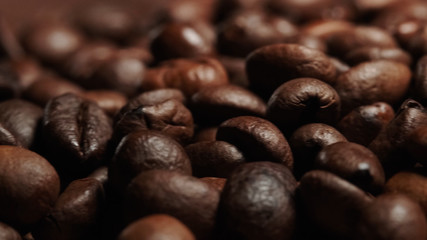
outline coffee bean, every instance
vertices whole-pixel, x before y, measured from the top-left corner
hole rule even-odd
[[[191,161],[192,166],[193,170],[193,175],[199,177],[220,177],[227,178],[234,169],[246,161],[242,153],[234,146],[226,142],[220,141],[204,141],[188,145],[185,149]]]
[[[267,120],[261,118],[248,116],[242,116],[227,120],[220,125],[215,139],[219,141],[224,141],[234,145],[240,150],[248,161],[269,161],[283,164],[291,169],[293,168],[293,159],[291,150],[286,139],[277,127]]]
[[[0,58],[8,58],[12,59],[17,60],[21,58],[25,55],[24,51],[18,40],[15,32],[11,27],[9,23],[4,17],[0,17]]]
[[[357,48],[351,51],[345,55],[344,59],[351,65],[356,65],[361,63],[366,62],[377,60],[387,60],[399,62],[406,65],[410,66],[412,61],[411,56],[406,52],[398,48],[389,48],[367,47],[363,47],[361,48]]]
[[[20,235],[16,230],[4,223],[0,222],[0,238],[6,240],[22,240],[21,236]]]
[[[337,127],[340,131],[349,141],[361,144],[367,147],[370,143],[380,132],[394,117],[394,111],[392,107],[388,104],[383,102],[378,102],[373,104],[361,106],[352,110],[352,111],[342,118],[338,124]]]
[[[313,165],[316,157],[320,150],[325,147],[332,144],[339,142],[347,142],[347,140],[339,131],[332,127],[328,125],[319,123],[313,123],[311,124],[303,125],[294,132],[290,138],[289,143],[293,152],[294,156],[294,173],[297,179],[298,179],[306,172],[313,169]]]
[[[123,106],[127,104],[127,100],[126,96],[125,96],[119,92],[110,90],[91,90],[93,91],[88,91],[83,94],[82,97],[98,104],[98,106],[104,110],[110,117],[114,117],[119,111]]]
[[[40,78],[43,73],[43,71],[41,67],[36,60],[29,58],[22,58],[22,59],[10,61],[8,64],[14,73],[16,74],[18,83],[19,83],[20,89],[25,90],[36,81]]]
[[[427,102],[427,56],[420,58],[418,62],[417,63],[414,75],[414,88],[413,86],[415,96],[418,98],[421,103],[426,104]]]
[[[208,184],[212,187],[216,189],[220,192],[222,192],[227,180],[226,178],[207,177],[206,177],[202,178],[200,178],[200,180]]]
[[[340,109],[341,105],[340,98],[335,90],[329,85],[319,80],[312,78],[299,78],[288,81],[274,91],[268,102],[267,114],[267,118],[278,126],[284,133],[289,133],[301,125],[313,122],[321,122],[333,125],[338,121],[340,114]]]
[[[302,33],[301,33],[297,35],[289,38],[284,42],[289,43],[291,43],[304,46],[308,48],[310,48],[326,53],[327,51],[327,47],[325,41],[323,40],[319,37]]]
[[[190,160],[185,151],[178,142],[158,132],[145,130],[132,133],[123,138],[116,150],[116,151],[109,167],[109,180],[110,184],[115,191],[122,194],[128,184],[141,172],[156,169],[173,170],[181,172],[185,174],[191,175],[192,171]]]
[[[154,214],[138,220],[128,225],[122,232],[118,238],[118,240],[136,240],[140,239],[151,240],[194,240],[196,239],[191,231],[183,224],[177,219],[171,216],[163,214]]]
[[[194,23],[203,22],[211,22],[214,18],[217,2],[216,0],[183,0],[181,1],[171,1],[167,6],[166,14],[166,18],[171,21],[180,22]]]
[[[331,172],[352,183],[366,191],[375,194],[381,192],[385,182],[384,172],[378,158],[367,148],[361,145],[349,142],[339,142],[324,147],[318,154],[314,162],[314,168]]]
[[[305,77],[316,78],[333,85],[335,78],[335,67],[327,56],[321,52],[303,46],[291,44],[277,44],[263,47],[256,50],[248,56],[246,64],[246,70],[251,88],[260,95],[265,98],[269,98],[275,89],[285,82],[297,78]]]
[[[342,74],[346,72],[350,69],[350,66],[338,59],[333,57],[329,58],[335,67],[336,69],[336,77],[337,77]]]
[[[20,231],[27,231],[46,215],[54,204],[59,194],[60,186],[58,174],[49,162],[38,154],[22,148],[11,146],[0,146],[0,180],[2,183],[0,187],[0,221],[7,223]]]
[[[317,20],[319,21],[314,21],[309,23],[302,28],[301,31],[305,34],[318,37],[321,39],[326,40],[331,36],[343,31],[346,31],[353,28],[354,27],[353,23],[347,21],[331,20]]]
[[[45,146],[48,152],[49,158],[53,164],[61,173],[76,174],[86,174],[94,170],[104,160],[107,143],[111,137],[112,133],[112,128],[109,118],[97,104],[72,94],[65,94],[51,100],[45,107],[45,113],[43,121],[43,134]]]
[[[422,126],[418,127],[410,134],[408,138],[407,147],[406,147],[411,156],[418,161],[423,164],[427,163],[426,162],[425,155],[426,157],[427,150],[426,145],[427,147],[427,121],[424,121]]]
[[[16,72],[10,67],[12,66],[4,65],[0,67],[0,101],[3,101],[8,99],[15,98],[19,97],[21,94],[21,89],[18,82],[18,76]]]
[[[109,183],[108,180],[108,167],[106,166],[101,166],[101,167],[95,170],[89,175],[88,174],[88,178],[92,178],[97,180],[99,182],[104,186],[104,189],[106,189],[106,185]]]
[[[229,177],[222,193],[219,208],[219,224],[224,225],[224,230],[220,231],[220,234],[225,234],[220,239],[292,239],[293,232],[295,227],[296,212],[294,198],[294,193],[296,186],[296,182],[289,169],[282,165],[268,162],[258,162],[245,164],[237,168]]]
[[[175,217],[187,226],[193,232],[197,239],[209,239],[212,234],[215,221],[217,207],[219,200],[219,192],[208,184],[194,177],[185,175],[175,171],[157,170],[151,170],[140,174],[128,185],[124,206],[124,210],[126,223],[151,214],[161,213],[168,214]]]
[[[195,133],[194,138],[194,142],[211,141],[215,141],[216,139],[216,135],[218,128],[219,127],[208,127],[206,128],[200,129]]]
[[[249,85],[245,70],[245,59],[243,58],[234,57],[226,56],[219,56],[218,59],[224,67],[226,69],[229,80],[231,84],[247,88]]]

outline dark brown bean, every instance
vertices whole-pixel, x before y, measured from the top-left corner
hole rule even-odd
[[[105,207],[105,196],[102,184],[97,180],[93,178],[85,178],[71,182],[61,195],[59,197],[54,206],[47,216],[41,221],[33,232],[34,237],[37,239],[52,240],[74,240],[92,238],[99,236],[100,221]]]
[[[41,77],[43,71],[39,64],[33,59],[27,58],[23,58],[21,59],[12,61],[8,62],[8,63],[17,77],[19,85],[22,90],[25,90],[37,80]]]
[[[205,141],[188,145],[185,149],[191,161],[192,166],[193,170],[193,175],[199,177],[218,177],[227,178],[234,169],[246,161],[242,153],[234,146],[226,142],[222,141]]]
[[[298,179],[306,172],[313,169],[313,165],[316,157],[319,151],[323,148],[329,145],[339,142],[347,142],[347,139],[337,130],[331,126],[319,123],[313,123],[311,124],[303,125],[294,132],[289,141],[292,150],[294,155],[294,173],[297,179]]]
[[[361,144],[367,147],[370,143],[380,132],[394,117],[394,111],[392,107],[388,104],[383,102],[379,102],[369,105],[365,105],[354,109],[349,113],[341,119],[337,126],[337,128],[349,141]]]
[[[349,112],[353,109],[362,105],[366,105],[381,101],[391,104],[395,104],[400,102],[407,92],[409,87],[411,76],[411,71],[406,65],[395,62],[383,60],[377,60],[360,64],[352,68],[338,78],[334,87],[340,96],[342,103],[342,109],[345,113]]]
[[[222,192],[227,180],[226,178],[207,177],[206,177],[202,178],[200,178],[200,180],[208,184],[212,187],[216,189],[220,192]]]
[[[5,240],[22,240],[21,236],[20,235],[16,230],[4,223],[0,222],[0,239]]]
[[[289,38],[284,42],[289,43],[291,43],[300,45],[320,51],[326,53],[327,51],[327,47],[325,41],[319,37],[302,33],[301,33],[297,35]]]
[[[285,134],[290,133],[303,124],[314,122],[321,122],[333,125],[339,120],[341,104],[340,98],[334,88],[327,84],[319,80],[312,78],[298,78],[289,81],[283,84],[274,91],[268,102],[267,114],[267,118],[278,126]]]
[[[48,151],[49,158],[57,169],[62,173],[69,173],[74,174],[79,173],[86,174],[94,170],[103,161],[108,141],[111,137],[112,133],[112,128],[109,118],[99,106],[93,102],[85,100],[82,98],[72,94],[65,94],[51,100],[45,107],[45,113],[43,121],[43,134],[45,147]]]
[[[384,170],[375,154],[365,147],[356,143],[346,142],[339,142],[324,147],[318,154],[314,162],[314,168],[331,172],[344,179],[354,184],[365,191],[375,194],[381,192],[385,182]]]
[[[226,120],[234,117],[247,115],[250,116],[264,117],[267,108],[265,102],[253,93],[241,87],[229,84],[225,85],[204,88],[192,96],[191,101],[191,108],[197,122],[202,125],[205,124],[210,124],[217,125]]]
[[[269,121],[261,118],[248,116],[242,116],[240,117],[232,118],[222,123],[218,129],[216,137],[217,141],[224,141],[234,145],[240,150],[248,161],[270,161],[283,164],[291,169],[293,168],[293,159],[291,150],[286,139],[277,127]]]
[[[426,155],[427,153],[427,120],[424,120],[426,121],[422,123],[423,125],[414,129],[412,133],[410,134],[408,138],[408,143],[405,145],[408,147],[406,147],[411,156],[418,161],[423,164],[423,165],[427,163]]]
[[[422,57],[418,60],[414,74],[414,88],[413,86],[415,97],[416,95],[417,100],[424,104],[427,104],[427,56]]]
[[[292,79],[303,77],[316,78],[330,84],[334,84],[336,71],[334,66],[331,61],[326,55],[319,51],[299,45],[291,44],[277,44],[263,47],[256,50],[248,56],[246,64],[246,70],[251,88],[257,93],[265,98],[269,98],[273,91],[282,84]]]
[[[17,38],[15,31],[12,28],[7,20],[2,16],[1,18],[0,16],[0,58],[6,57],[6,58],[10,59],[17,60],[23,57],[25,53]]]
[[[353,23],[345,21],[333,20],[317,20],[319,21],[314,21],[302,27],[301,31],[305,34],[318,37],[326,41],[329,37],[334,35],[342,31],[345,31],[354,27]]]
[[[145,130],[132,133],[123,138],[116,150],[109,167],[109,180],[110,184],[115,191],[122,194],[127,185],[139,174],[144,171],[155,169],[173,170],[181,172],[185,174],[191,175],[192,172],[191,163],[185,151],[178,142],[177,142],[165,135],[154,131]]]
[[[350,66],[338,59],[333,57],[330,58],[332,62],[336,69],[336,76],[338,79],[339,75],[340,75],[346,72],[350,69]]]
[[[86,99],[94,102],[98,104],[98,106],[104,110],[110,117],[114,117],[119,111],[123,106],[127,104],[127,100],[126,96],[125,96],[119,92],[110,90],[91,90],[93,91],[88,91],[83,94],[82,97]]]
[[[410,66],[412,61],[411,55],[404,51],[398,48],[390,48],[368,47],[360,47],[362,48],[357,48],[353,50],[346,54],[344,58],[346,62],[353,66],[361,63],[370,61],[379,60],[387,60],[399,62],[408,66]]]
[[[250,85],[249,84],[246,74],[245,69],[245,60],[244,58],[240,58],[228,56],[219,56],[218,59],[224,67],[226,69],[229,79],[230,83],[239,86],[246,88]]]
[[[154,214],[138,220],[128,225],[119,235],[118,240],[138,240],[142,239],[147,240],[194,240],[196,239],[191,231],[182,223],[177,219],[171,216],[163,214]]]
[[[219,209],[219,224],[222,224],[224,228],[221,232],[221,239],[292,239],[295,226],[296,212],[294,198],[294,193],[296,186],[296,181],[289,170],[285,166],[274,163],[266,162],[259,162],[245,164],[237,168],[230,176],[225,186],[221,197]]]
[[[167,19],[172,21],[179,22],[188,22],[192,23],[203,22],[210,22],[214,19],[217,2],[216,0],[182,0],[180,1],[172,1],[167,4]]]
[[[184,223],[193,232],[197,239],[209,239],[213,230],[219,198],[219,192],[208,184],[196,178],[173,171],[159,170],[151,170],[140,174],[132,181],[127,189],[126,198],[124,205],[124,210],[126,222],[129,222],[144,216],[157,213],[162,213],[171,215]]]
[[[194,138],[194,142],[211,141],[215,141],[216,139],[216,135],[218,128],[219,127],[215,126],[213,127],[209,127],[200,129],[195,133]]]
[[[314,224],[333,236],[340,237],[347,239],[353,239],[356,231],[353,227],[360,222],[362,211],[371,204],[372,199],[356,186],[329,172],[318,170],[307,172],[301,179],[300,184],[297,190],[301,207],[304,212],[304,216],[310,219]]]
[[[7,99],[15,98],[19,97],[21,94],[21,88],[18,81],[19,77],[15,71],[8,65],[0,65],[0,101],[9,100]]]
[[[0,180],[2,183],[0,186],[0,219],[20,231],[26,231],[44,217],[53,206],[59,194],[60,186],[58,174],[49,162],[38,154],[22,148],[11,146],[0,146]]]

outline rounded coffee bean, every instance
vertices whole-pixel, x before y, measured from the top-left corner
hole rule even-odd
[[[48,152],[49,158],[61,173],[76,174],[86,174],[92,171],[101,164],[104,159],[107,144],[111,137],[112,133],[112,128],[110,120],[104,111],[95,103],[72,94],[65,94],[51,100],[45,107],[45,113],[43,121],[43,134],[45,147]]]
[[[130,222],[142,217],[152,214],[161,213],[168,214],[176,218],[189,227],[197,239],[209,239],[212,234],[215,222],[217,208],[219,200],[219,192],[208,184],[198,179],[175,171],[159,170],[151,170],[140,174],[132,181],[128,187],[124,204],[124,210],[126,222]]]
[[[273,91],[282,84],[292,79],[303,77],[316,78],[330,84],[334,83],[336,71],[334,65],[326,55],[319,51],[299,45],[291,44],[277,44],[263,47],[256,50],[248,56],[246,64],[246,70],[250,85],[253,90],[265,98],[269,98]]]
[[[249,86],[249,82],[248,82],[245,70],[245,60],[246,59],[242,58],[227,56],[219,56],[218,59],[223,65],[226,70],[229,77],[229,79],[230,83],[239,86],[246,88]]]
[[[296,186],[296,181],[291,172],[287,167],[275,163],[265,162],[259,162],[245,164],[239,167],[230,175],[224,188],[221,197],[219,209],[219,224],[222,224],[224,228],[221,232],[221,239],[292,239],[295,226],[296,212],[294,198],[294,193]]]
[[[323,148],[329,145],[339,142],[347,142],[347,139],[337,130],[331,126],[319,123],[313,123],[311,124],[303,125],[294,132],[290,138],[289,143],[293,152],[294,156],[294,173],[297,179],[298,179],[306,172],[313,169],[313,165],[316,157],[319,151]]]
[[[336,58],[330,57],[332,58],[330,58],[332,62],[336,69],[336,75],[337,77],[342,74],[346,72],[350,69],[350,66],[340,60]]]
[[[104,189],[105,189],[108,182],[108,167],[106,166],[102,166],[100,167],[92,172],[92,173],[88,175],[88,178],[92,178],[95,179],[101,183],[104,187]]]
[[[104,110],[110,117],[114,117],[119,111],[123,106],[127,104],[127,100],[126,96],[125,96],[119,92],[110,90],[91,90],[93,91],[88,91],[83,94],[82,97],[98,104],[98,106]]]
[[[154,214],[140,219],[128,225],[119,235],[118,240],[138,240],[142,239],[147,240],[194,240],[196,239],[193,234],[185,225],[175,218],[171,216],[163,214]]]
[[[144,171],[155,169],[175,170],[190,175],[192,172],[191,163],[185,151],[178,142],[163,134],[153,131],[146,130],[132,133],[123,138],[116,150],[109,167],[109,181],[113,189],[118,192],[122,193],[130,181],[140,173]]]
[[[327,51],[327,47],[325,41],[319,37],[302,33],[299,34],[293,37],[288,38],[285,42],[287,43],[291,43],[300,45],[326,53]]]
[[[18,83],[19,83],[20,88],[24,91],[31,85],[40,78],[43,73],[43,71],[41,67],[36,61],[36,60],[29,58],[21,58],[21,59],[8,62],[8,63],[15,74],[16,74]]]
[[[72,240],[92,238],[96,238],[99,234],[100,224],[105,206],[105,196],[103,186],[99,181],[93,178],[86,178],[72,181],[59,197],[50,213],[39,223],[33,233],[35,239],[53,240]]]
[[[283,164],[291,169],[293,168],[293,159],[291,150],[286,139],[277,127],[267,120],[261,118],[248,116],[242,116],[227,120],[220,125],[217,132],[216,140],[220,141],[224,141],[234,145],[240,150],[248,161],[269,161]]]
[[[333,20],[317,20],[319,21],[314,21],[302,27],[301,32],[305,34],[318,37],[321,39],[326,40],[331,36],[333,36],[338,33],[343,31],[347,31],[350,29],[354,28],[354,27],[353,23],[347,21]]]
[[[370,143],[380,132],[394,117],[394,111],[392,107],[388,104],[384,102],[378,102],[373,104],[361,106],[352,110],[352,111],[342,118],[338,124],[337,127],[340,131],[349,141],[361,144],[361,145],[368,146]]]
[[[390,104],[395,104],[402,100],[408,90],[411,77],[411,71],[406,65],[391,61],[379,60],[360,64],[352,68],[338,78],[334,87],[340,96],[341,98],[343,112],[349,112],[353,109],[362,105],[372,104],[379,101],[383,101]]]
[[[366,191],[375,194],[380,192],[384,186],[385,180],[384,171],[377,157],[367,148],[359,144],[348,142],[339,142],[324,147],[318,154],[314,162],[314,168],[331,172],[352,183]]]
[[[353,237],[357,232],[354,227],[360,222],[362,211],[371,204],[372,199],[356,186],[331,173],[320,170],[316,170],[306,173],[301,179],[300,184],[297,190],[300,204],[305,216],[311,220],[314,224],[331,235],[348,239]]]
[[[334,88],[327,84],[319,80],[312,78],[298,78],[285,83],[275,90],[268,102],[267,114],[267,118],[278,126],[283,132],[288,133],[292,131],[301,125],[313,122],[321,122],[333,125],[338,121],[340,114],[340,109],[341,105],[340,98]]]
[[[421,103],[426,104],[427,104],[427,56],[420,58],[417,63],[414,75],[414,93],[417,98]]]
[[[16,230],[4,223],[0,222],[0,239],[5,240],[22,240],[21,236],[20,235]]]
[[[419,205],[408,197],[398,194],[386,194],[380,196],[371,203],[363,212],[360,229],[361,239],[376,240],[421,240],[426,239],[427,235],[426,231],[427,225],[425,217]]]
[[[368,47],[361,47],[363,48],[358,48],[351,51],[344,57],[345,61],[351,65],[356,65],[365,62],[377,60],[387,60],[399,62],[408,66],[410,66],[412,61],[411,55],[404,51],[398,48],[390,48]]]
[[[427,121],[425,122],[424,122],[422,126],[415,128],[408,138],[407,149],[411,156],[424,165],[427,161],[426,157],[425,157],[427,153]]]
[[[196,120],[200,124],[211,124],[216,125],[228,119],[239,116],[253,116],[264,117],[267,108],[265,102],[253,93],[241,87],[229,84],[225,85],[204,88],[192,96],[191,101],[191,108]]]
[[[219,191],[220,192],[222,192],[227,180],[226,178],[207,177],[206,177],[202,178],[200,178],[200,180],[208,184]]]
[[[9,224],[20,231],[27,230],[48,214],[49,210],[53,207],[58,196],[60,188],[60,181],[57,173],[50,163],[38,154],[22,148],[11,146],[0,146],[0,182],[3,182],[0,186],[0,221]]]
[[[199,177],[220,177],[227,178],[234,169],[246,161],[242,153],[234,146],[226,142],[222,141],[204,141],[188,145],[185,149],[191,161],[192,166],[193,170],[193,175]]]

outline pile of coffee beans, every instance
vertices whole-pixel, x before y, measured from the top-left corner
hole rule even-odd
[[[53,13],[29,19],[21,28],[0,17],[0,240],[306,240],[314,239],[427,240],[427,45],[427,0],[171,0],[166,1],[146,1],[149,8],[109,1],[86,2],[61,14]]]

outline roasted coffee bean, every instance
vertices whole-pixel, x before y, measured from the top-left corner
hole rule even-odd
[[[406,240],[415,239],[419,240],[426,239],[427,235],[426,231],[427,225],[425,217],[419,205],[408,197],[398,194],[386,194],[380,196],[371,203],[363,212],[360,230],[361,239],[378,240],[395,240],[399,239]]]
[[[416,96],[419,101],[424,104],[427,104],[427,56],[425,56],[418,60],[416,67],[414,75],[414,88],[413,86],[415,96]]]
[[[363,47],[361,48],[357,48],[353,50],[346,54],[344,58],[346,62],[353,66],[361,63],[370,61],[379,60],[387,60],[399,62],[408,66],[411,66],[412,59],[410,55],[406,52],[398,48],[389,48],[367,47]]]
[[[93,91],[88,91],[83,94],[82,97],[98,104],[98,106],[104,110],[110,117],[114,117],[119,111],[123,106],[127,104],[127,100],[126,96],[125,96],[119,92],[110,90],[91,90]]]
[[[0,222],[0,239],[7,240],[22,240],[21,236],[20,235],[16,230],[4,223]]]
[[[381,192],[382,189],[385,183],[384,171],[377,157],[370,150],[363,146],[355,143],[347,142],[339,142],[324,147],[318,154],[314,162],[314,168],[331,172],[352,183],[366,191],[375,194]]]
[[[301,30],[302,33],[313,36],[319,37],[320,39],[327,40],[329,37],[334,35],[340,32],[349,30],[350,29],[354,28],[354,27],[353,23],[345,21],[333,20],[317,20],[319,21],[314,21],[304,26]]]
[[[193,175],[199,177],[218,177],[227,178],[234,169],[238,166],[245,162],[245,158],[241,152],[234,146],[226,142],[220,141],[204,141],[188,145],[185,149],[190,159],[193,170]]]
[[[201,129],[200,129],[195,133],[193,141],[195,142],[210,141],[215,141],[218,128],[217,126],[213,127],[209,127]]]
[[[83,89],[69,81],[55,76],[42,76],[42,77],[29,86],[24,93],[25,98],[43,107],[47,104],[47,102],[53,98],[60,96],[67,93],[72,93],[78,95],[83,94]]]
[[[366,12],[375,11],[380,11],[384,9],[384,8],[388,8],[399,2],[398,0],[355,0],[354,3],[358,10],[364,13]]]
[[[334,87],[340,96],[341,98],[343,112],[348,113],[353,109],[362,105],[366,105],[381,101],[391,104],[395,104],[400,102],[407,92],[409,87],[411,76],[411,71],[406,65],[392,61],[380,60],[363,63],[351,68],[350,70],[343,74],[338,78]]]
[[[390,34],[383,29],[371,26],[355,26],[357,27],[347,29],[342,31],[336,32],[330,35],[327,40],[328,49],[331,54],[335,56],[342,57],[349,52],[354,49],[358,49],[364,47],[394,48],[397,48],[397,43]]]
[[[15,98],[19,97],[21,94],[21,89],[19,85],[17,73],[10,67],[12,66],[4,65],[0,67],[0,101],[3,101],[8,99]]]
[[[350,66],[340,60],[336,58],[330,57],[331,61],[335,67],[336,69],[336,77],[337,77],[342,74],[346,72],[350,69]]]
[[[337,128],[349,141],[361,144],[367,147],[370,143],[390,121],[394,118],[394,111],[392,107],[388,104],[383,102],[378,102],[370,105],[365,105],[354,109],[349,113],[341,119],[337,126]]]
[[[279,164],[267,162],[258,162],[245,164],[237,168],[229,177],[222,193],[219,208],[219,224],[224,226],[224,230],[219,231],[223,234],[220,239],[292,239],[295,226],[296,212],[294,198],[294,193],[296,186],[296,181],[287,167]]]
[[[275,90],[268,102],[267,114],[267,118],[278,126],[284,133],[290,133],[298,127],[304,124],[315,122],[321,122],[333,125],[339,120],[341,104],[340,98],[334,88],[327,84],[317,79],[311,78],[299,78],[288,81]]]
[[[157,61],[161,61],[174,58],[188,58],[213,55],[214,51],[213,42],[205,36],[205,35],[189,24],[181,23],[169,23],[162,27],[157,36],[152,40],[150,48]]]
[[[210,124],[217,125],[228,119],[239,116],[251,116],[264,117],[267,108],[265,102],[253,93],[241,87],[228,84],[230,85],[225,85],[203,88],[197,93],[193,95],[190,102],[192,111],[196,119],[199,124]]]
[[[263,47],[256,50],[248,56],[246,64],[246,70],[251,88],[260,95],[265,98],[269,98],[275,89],[285,82],[297,78],[303,77],[316,78],[330,84],[335,83],[335,68],[331,61],[326,55],[319,51],[302,46],[293,44],[277,44]]]
[[[33,232],[35,239],[56,240],[71,240],[95,238],[99,235],[100,225],[99,225],[105,206],[105,196],[102,184],[97,180],[93,178],[85,178],[71,182],[61,195],[59,197],[54,206],[47,216],[39,223]]]
[[[298,32],[298,28],[285,18],[268,14],[261,9],[254,9],[236,13],[220,25],[218,36],[219,51],[225,54],[241,57],[245,57],[254,50],[264,46],[283,42],[289,38],[295,36]]]
[[[423,125],[427,122],[427,112],[421,104],[413,100],[407,99],[401,106],[393,120],[384,128],[382,130],[376,138],[370,143],[369,148],[377,155],[383,166],[387,175],[390,175],[407,167],[412,165],[414,162],[408,153],[406,147],[408,143],[409,136],[411,136],[417,128]]]
[[[194,133],[194,124],[191,112],[180,102],[174,99],[171,99],[157,104],[144,106],[140,106],[125,113],[116,123],[114,129],[114,140],[119,141],[123,137],[132,132],[140,130],[149,129],[159,131],[175,139],[184,145],[190,141]]]
[[[188,99],[195,93],[206,87],[211,87],[228,84],[228,79],[226,71],[220,62],[216,59],[203,57],[204,58],[184,59],[177,59],[164,62],[158,68],[152,69],[148,72],[142,84],[142,90],[152,90],[162,88],[175,88],[181,90]]]
[[[84,4],[75,10],[76,22],[80,27],[90,35],[96,37],[119,40],[124,40],[132,35],[136,27],[136,22],[129,10],[122,5],[105,2],[96,2],[98,3]]]
[[[422,126],[415,128],[408,138],[407,149],[411,156],[418,161],[424,165],[427,161],[425,157],[427,153],[427,120],[425,120]]]
[[[409,197],[420,205],[424,213],[427,217],[427,196],[426,192],[427,182],[427,178],[424,176],[415,172],[401,171],[390,178],[387,182],[384,190],[385,192],[396,193],[404,194]]]
[[[207,177],[206,177],[202,178],[200,178],[200,180],[208,184],[212,187],[216,189],[220,192],[222,192],[227,180],[226,178]]]
[[[168,20],[178,22],[188,22],[192,23],[203,22],[211,22],[214,18],[217,2],[216,0],[182,0],[180,1],[171,1],[167,4],[166,17]]]
[[[209,239],[213,231],[219,198],[219,192],[208,184],[198,179],[175,171],[157,170],[151,170],[140,174],[128,185],[124,206],[125,220],[127,223],[137,219],[151,214],[160,213],[168,214],[176,218],[189,227],[197,239]]]
[[[60,188],[60,184],[58,174],[49,162],[38,154],[22,148],[11,146],[0,146],[0,182],[3,182],[0,186],[0,221],[7,223],[20,231],[27,231],[46,215],[54,204],[58,196]]]
[[[138,220],[128,225],[122,232],[118,238],[118,240],[137,240],[141,239],[148,240],[194,240],[196,239],[193,234],[185,225],[175,218],[171,216],[163,214],[154,214]]]
[[[108,167],[106,166],[101,166],[101,167],[92,172],[88,177],[89,178],[93,178],[100,182],[104,187],[104,189],[105,189],[108,182]]]
[[[327,47],[325,41],[323,40],[319,37],[302,33],[301,33],[297,35],[289,38],[284,42],[289,43],[291,43],[304,46],[308,48],[310,48],[326,53],[327,51]]]
[[[64,60],[81,47],[83,46],[85,40],[81,34],[73,28],[64,24],[52,21],[50,22],[37,23],[28,28],[28,32],[25,34],[24,41],[27,48],[34,55],[42,60],[54,65]]]
[[[20,89],[25,90],[36,81],[40,78],[43,73],[43,71],[41,67],[36,60],[28,58],[22,58],[22,59],[10,61],[6,64],[9,64],[12,71],[16,74],[18,83],[19,83]]]
[[[354,228],[361,220],[362,211],[371,204],[372,199],[356,186],[329,172],[319,170],[315,170],[307,173],[303,176],[297,190],[300,203],[305,217],[311,220],[314,224],[334,237],[340,237],[351,240],[358,231]]]
[[[245,60],[244,58],[240,58],[227,56],[219,56],[218,59],[224,67],[226,69],[229,79],[230,83],[239,86],[246,88],[250,85],[249,84],[246,74],[245,69]]]
[[[347,139],[337,130],[331,126],[319,123],[313,123],[311,124],[303,125],[294,132],[289,140],[290,145],[294,155],[294,173],[297,179],[298,179],[306,172],[313,169],[313,165],[316,157],[319,151],[323,148],[329,145],[339,142],[347,142]]]
[[[17,60],[23,57],[25,53],[22,47],[19,42],[15,32],[14,32],[9,23],[4,17],[0,17],[0,58],[6,58],[10,59]]]
[[[242,116],[240,117],[233,118],[224,122],[219,126],[216,137],[217,141],[225,141],[237,147],[243,154],[248,161],[269,161],[283,164],[291,169],[292,169],[294,163],[291,150],[286,139],[277,127],[267,120],[261,118],[249,116]]]
[[[226,19],[230,16],[231,16],[235,13],[241,11],[257,9],[263,9],[267,3],[255,0],[219,0],[217,12],[216,20],[219,21]]]
[[[39,125],[43,116],[43,110],[38,106],[26,101],[18,99],[15,99],[6,101],[0,103],[0,122],[4,129],[12,135],[15,143],[11,145],[20,146],[26,148],[34,147],[37,144],[41,144],[36,141],[42,141],[39,137]],[[0,144],[9,145],[8,141],[4,142],[0,140]]]
[[[192,172],[191,163],[185,151],[178,142],[177,142],[165,135],[154,131],[145,130],[132,133],[123,138],[116,150],[116,151],[109,167],[109,180],[110,184],[115,191],[119,193],[122,193],[131,180],[135,178],[140,173],[144,171],[155,169],[173,170],[181,172],[185,174],[191,175]]]
[[[51,100],[45,107],[45,113],[43,121],[43,135],[45,147],[48,155],[53,164],[61,173],[76,174],[86,174],[92,171],[101,164],[104,159],[107,144],[112,134],[112,128],[109,118],[97,104],[72,94],[65,94]]]

